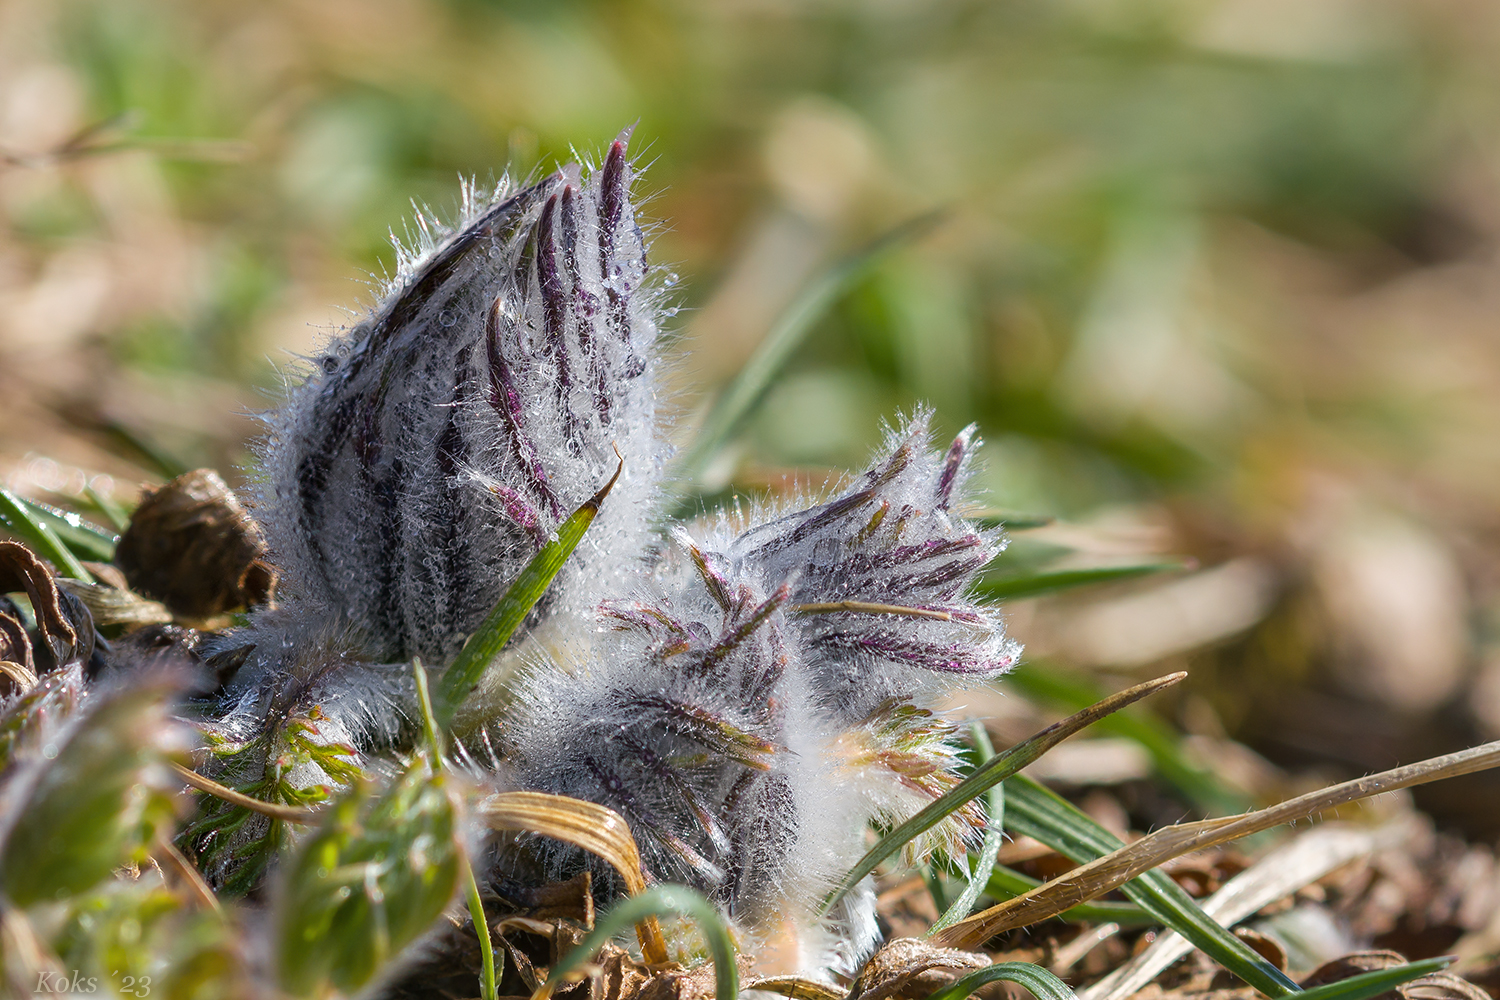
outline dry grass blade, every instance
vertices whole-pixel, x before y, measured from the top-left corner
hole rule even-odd
[[[0,673],[7,681],[8,685],[0,685],[0,697],[7,697],[13,694],[23,694],[35,687],[38,681],[37,675],[22,663],[6,660],[0,660]]]
[[[1321,789],[1268,808],[1240,815],[1177,825],[1161,829],[1113,853],[1082,866],[1038,888],[952,926],[933,938],[935,944],[957,948],[974,948],[1003,930],[1039,922],[1109,891],[1178,856],[1222,844],[1332,808],[1388,791],[1500,766],[1500,741]]]
[[[173,763],[172,768],[185,783],[199,790],[236,805],[271,818],[304,825],[317,824],[321,815],[318,811],[270,803],[244,794],[201,775],[181,765]]]
[[[478,804],[476,812],[491,829],[537,833],[566,842],[602,858],[619,872],[630,895],[636,895],[646,888],[637,845],[628,824],[619,814],[604,806],[564,796],[535,792],[509,792],[488,796]],[[636,925],[644,959],[651,965],[668,961],[667,949],[657,918],[651,915]]]
[[[778,976],[749,980],[742,985],[745,990],[763,991],[773,993],[787,997],[791,1000],[845,1000],[848,991],[829,985],[795,976]]]
[[[146,625],[170,623],[174,616],[164,604],[146,598],[132,591],[99,584],[91,584],[60,576],[56,581],[60,589],[66,591],[79,599],[91,614],[97,627],[104,629],[119,626],[127,630]]]
[[[1369,831],[1336,824],[1312,830],[1275,850],[1229,880],[1203,903],[1203,911],[1226,927],[1317,880],[1340,865],[1375,850],[1379,838]],[[1117,1000],[1136,994],[1176,960],[1193,949],[1191,942],[1170,930],[1157,939],[1145,952],[1087,988],[1078,991],[1080,1000]]]
[[[163,839],[155,848],[155,856],[163,869],[169,869],[188,889],[201,906],[217,915],[223,916],[223,910],[216,895],[198,870],[169,840]]]

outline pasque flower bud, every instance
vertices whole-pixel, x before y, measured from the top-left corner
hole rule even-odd
[[[225,698],[221,730],[247,739],[313,713],[321,739],[347,741],[365,754],[400,748],[408,706],[405,660],[444,667],[549,534],[614,471],[617,449],[626,471],[584,541],[522,629],[524,654],[503,653],[489,692],[504,695],[475,709],[465,752],[495,785],[575,795],[611,806],[629,819],[652,877],[689,882],[709,892],[749,930],[771,936],[789,922],[809,928],[803,965],[852,958],[874,931],[868,904],[853,903],[830,928],[814,928],[817,899],[858,859],[870,821],[899,822],[954,785],[953,725],[933,709],[939,694],[1004,672],[1020,653],[994,610],[969,596],[970,583],[1004,542],[962,517],[961,504],[974,445],[972,427],[941,451],[929,448],[930,413],[923,410],[891,435],[876,462],[824,501],[782,505],[668,528],[656,512],[668,454],[658,414],[661,304],[629,193],[634,172],[622,134],[594,170],[569,166],[524,189],[503,182],[482,207],[469,191],[463,224],[447,232],[422,219],[420,252],[402,253],[396,277],[369,319],[333,338],[270,422],[260,514],[282,578],[281,603],[220,643],[256,646]],[[537,843],[532,851],[554,875],[589,862],[573,850]],[[980,820],[961,812],[932,836],[958,852]]]
[[[1020,648],[1006,637],[993,609],[974,603],[964,591],[1001,545],[951,510],[969,455],[973,431],[966,431],[943,453],[928,450],[925,412],[892,437],[883,456],[831,500],[805,509],[766,510],[674,532],[672,549],[638,583],[631,598],[606,602],[600,612],[616,632],[586,663],[567,669],[544,665],[527,677],[511,715],[494,728],[500,770],[517,784],[604,802],[630,819],[655,875],[704,887],[749,926],[771,934],[788,918],[808,924],[822,895],[862,854],[867,823],[901,821],[956,784],[952,726],[929,708],[934,696],[961,682],[994,677],[1014,664]],[[979,821],[962,812],[935,833],[956,854]],[[863,914],[845,914],[845,924],[864,924]]]
[[[660,291],[649,279],[644,238],[628,193],[634,176],[623,133],[594,170],[570,165],[527,187],[503,181],[484,199],[466,187],[463,223],[450,230],[419,217],[417,249],[399,248],[396,274],[368,319],[332,338],[268,420],[259,508],[273,558],[284,575],[280,604],[222,643],[256,645],[229,692],[236,703],[231,729],[243,733],[261,718],[323,706],[329,739],[390,745],[411,725],[403,692],[411,656],[438,667],[448,662],[559,522],[613,474],[617,451],[631,459],[598,519],[532,617],[564,635],[587,629],[597,600],[627,588],[650,541],[654,505],[668,452],[659,424],[657,339]]]
[[[403,255],[392,287],[369,319],[332,341],[274,420],[263,459],[270,478],[263,508],[271,543],[299,603],[356,629],[363,655],[373,659],[443,662],[452,657],[549,532],[613,472],[616,448],[631,459],[610,503],[558,587],[562,603],[576,609],[604,582],[624,583],[631,559],[644,547],[651,500],[664,456],[656,419],[656,293],[645,284],[644,242],[627,194],[633,173],[622,136],[588,178],[571,166],[519,191],[502,182],[488,207],[469,207],[467,224],[414,257]]]

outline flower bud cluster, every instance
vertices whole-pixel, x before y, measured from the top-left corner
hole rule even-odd
[[[1003,673],[1020,653],[994,610],[969,596],[974,577],[1003,547],[1003,539],[963,518],[960,509],[975,444],[972,427],[941,451],[930,448],[928,411],[892,433],[878,460],[819,504],[760,509],[656,532],[668,451],[659,412],[661,294],[646,263],[646,243],[629,196],[635,172],[622,134],[595,170],[569,166],[524,189],[504,182],[451,233],[420,219],[421,252],[401,255],[397,276],[370,318],[332,340],[270,423],[260,509],[285,598],[220,643],[254,647],[226,694],[222,730],[248,738],[315,710],[324,736],[372,753],[400,745],[412,717],[406,660],[446,667],[506,588],[569,513],[598,489],[623,455],[626,472],[583,541],[491,674],[468,748],[498,786],[567,794],[609,805],[630,820],[651,877],[700,886],[747,926],[771,935],[786,920],[807,926],[821,896],[860,856],[868,823],[899,823],[956,783],[953,727],[935,708],[944,692]],[[959,812],[920,849],[961,850],[980,820]],[[871,911],[857,906],[843,914],[842,946],[861,947],[874,929]],[[588,861],[558,846],[533,845],[555,875]],[[820,962],[840,950],[825,940]]]

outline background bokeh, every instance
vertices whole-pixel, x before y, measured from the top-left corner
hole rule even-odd
[[[1214,767],[1254,790],[1313,765],[1334,778],[1500,736],[1500,6],[1477,0],[1056,0],[531,0],[0,0],[0,480],[27,495],[54,500],[89,485],[124,496],[177,467],[211,464],[240,477],[278,366],[363,309],[415,202],[451,215],[461,176],[537,171],[598,150],[631,121],[649,169],[656,260],[677,274],[680,423],[684,433],[802,287],[882,231],[936,207],[943,221],[881,259],[809,335],[714,475],[727,489],[781,491],[860,462],[896,412],[930,400],[945,432],[977,420],[988,444],[983,482],[994,507],[1059,519],[1018,536],[1010,561],[1059,567],[1187,556],[1183,572],[1011,606],[1012,625],[1037,666],[1097,682],[1187,665],[1193,680],[1167,711]],[[1473,834],[1500,831],[1500,791],[1476,779],[1434,786],[1418,802]],[[998,725],[1027,708],[1014,696],[988,706]],[[1120,756],[1075,766],[1130,772]]]

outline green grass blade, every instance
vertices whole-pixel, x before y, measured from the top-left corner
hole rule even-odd
[[[1056,522],[1056,518],[1052,516],[1005,511],[985,510],[968,516],[968,519],[977,523],[983,528],[1003,528],[1008,531],[1024,531],[1048,526]]]
[[[122,532],[126,530],[130,523],[130,513],[120,504],[111,497],[99,491],[92,485],[86,485],[84,489],[84,495],[109,521],[117,531]]]
[[[819,318],[886,252],[927,232],[941,216],[932,211],[901,224],[838,263],[810,283],[781,314],[746,365],[721,394],[675,470],[675,479],[684,484],[694,484],[726,441],[758,403],[792,353]]]
[[[967,916],[982,892],[987,888],[1003,841],[1004,809],[1004,783],[996,785],[987,792],[986,831],[978,859],[971,871],[967,886],[957,899],[926,932],[927,937]],[[993,746],[983,725],[976,722],[970,729],[975,747],[985,760],[994,756]]]
[[[46,525],[78,558],[106,562],[113,559],[117,539],[114,534],[93,524],[74,513],[22,497],[15,496],[16,500],[28,510],[34,519]],[[0,510],[0,523],[9,526],[10,518]]]
[[[462,863],[466,902],[479,943],[482,969],[480,980],[482,1000],[498,1000],[498,975],[496,971],[495,955],[482,900],[470,860],[466,857]],[[429,690],[427,671],[417,656],[412,659],[412,668],[419,709],[423,724],[424,736],[428,745],[430,773],[437,774],[442,768],[442,738]]]
[[[597,493],[572,513],[522,570],[477,630],[468,640],[440,681],[434,714],[443,730],[450,726],[459,707],[479,682],[485,670],[509,640],[561,569],[593,521],[602,503],[623,470],[623,460],[610,481]]]
[[[1317,815],[1381,793],[1500,767],[1500,740],[1323,788],[1244,814],[1166,825],[1103,856],[1095,857],[1022,897],[1003,901],[960,922],[932,939],[949,947],[976,947],[1003,930],[1041,922],[1072,906],[1146,878],[1136,889],[1162,881],[1168,891],[1167,901],[1185,906],[1178,916],[1190,924],[1199,916],[1195,904],[1173,883],[1159,874],[1163,865],[1176,858]],[[1066,839],[1075,830],[1104,832],[1070,805],[1030,781],[1044,814],[1054,812]],[[1119,843],[1105,834],[1103,844]]]
[[[1201,910],[1197,903],[1167,875],[1155,869],[1121,887],[1128,898],[1260,992],[1273,998],[1299,992],[1296,984]],[[1013,832],[1035,838],[1082,865],[1124,846],[1122,842],[1075,807],[1028,777],[1019,775],[1007,781],[1007,825]]]
[[[1239,813],[1251,805],[1244,797],[1227,788],[1215,775],[1194,765],[1182,752],[1180,737],[1151,712],[1132,711],[1116,714],[1101,722],[1099,728],[1136,742],[1149,754],[1158,773],[1210,815]],[[1094,685],[1047,663],[1028,663],[1019,666],[1006,676],[1006,681],[1030,699],[1043,701],[1067,711],[1075,711],[1097,700],[1102,692]]]
[[[1079,923],[1099,923],[1114,922],[1126,926],[1139,926],[1158,922],[1156,918],[1135,904],[1129,903],[1092,901],[1074,906],[1059,915],[1059,919]],[[987,895],[1002,900],[1019,896],[1042,885],[1041,881],[1031,878],[1004,866],[996,865],[992,871],[985,891]]]
[[[163,448],[144,434],[117,420],[105,418],[94,422],[92,428],[101,434],[118,454],[157,474],[169,482],[190,471],[191,467]]]
[[[1065,570],[1009,575],[994,575],[983,578],[976,583],[973,591],[979,596],[993,600],[1026,598],[1089,585],[1118,581],[1184,569],[1188,564],[1182,561],[1161,561],[1153,563]]]
[[[714,962],[717,1000],[737,1000],[739,985],[732,938],[714,906],[702,895],[684,885],[660,885],[644,891],[621,902],[597,920],[594,930],[572,950],[560,958],[536,998],[543,1000],[613,938],[648,917],[673,915],[690,918],[697,924],[710,950]]]
[[[1132,703],[1182,680],[1187,674],[1178,672],[1129,688],[1043,730],[1032,737],[992,757],[956,787],[883,836],[864,856],[825,899],[818,916],[829,914],[833,906],[881,863],[901,849],[906,843],[935,826],[970,801],[1036,760],[1063,739]]]
[[[49,524],[37,516],[29,505],[7,489],[0,487],[0,518],[8,530],[33,548],[38,555],[50,561],[60,574],[89,583],[95,583],[94,577],[84,568],[70,549],[62,542]]]
[[[471,865],[466,864],[465,871],[467,904],[480,946],[482,970],[480,980],[482,1000],[497,1000],[499,976],[504,973],[497,973],[494,950],[476,879]]]
[[[1303,991],[1297,1000],[1368,1000],[1402,984],[1432,973],[1440,971],[1455,961],[1456,956],[1442,956],[1360,974]]]
[[[423,734],[427,742],[431,758],[430,763],[434,772],[442,767],[443,744],[440,725],[438,721],[431,696],[427,670],[418,657],[413,657],[412,666],[414,685],[423,726]]]
[[[941,913],[947,910],[949,906],[947,895],[942,882],[942,874],[937,863],[931,863],[920,866],[920,872],[936,911]]]
[[[1058,977],[1042,967],[1028,963],[1016,962],[994,964],[966,975],[948,986],[930,995],[929,1000],[964,1000],[985,985],[998,980],[1010,981],[1022,986],[1040,1000],[1076,1000],[1074,992]]]

